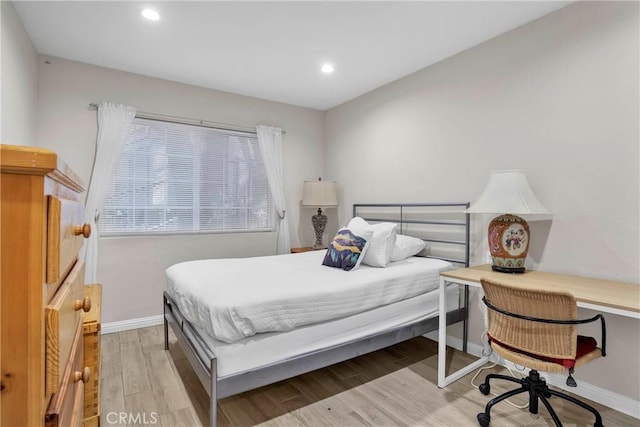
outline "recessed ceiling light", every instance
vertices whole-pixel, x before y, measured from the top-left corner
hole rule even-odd
[[[333,65],[329,63],[326,63],[322,65],[321,70],[323,73],[328,74],[333,73],[334,69],[334,67]]]
[[[144,8],[141,13],[143,17],[149,20],[156,21],[160,19],[160,15],[159,14],[156,10],[148,8]]]

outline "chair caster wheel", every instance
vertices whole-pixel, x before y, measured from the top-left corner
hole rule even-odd
[[[490,424],[490,417],[484,413],[480,413],[477,415],[477,419],[481,427],[488,427]]]
[[[487,384],[483,383],[479,385],[479,391],[484,395],[488,395],[490,392],[490,386]]]

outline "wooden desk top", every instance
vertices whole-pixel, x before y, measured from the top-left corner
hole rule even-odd
[[[441,273],[441,276],[455,281],[477,286],[482,278],[510,285],[530,288],[566,291],[574,295],[578,303],[587,303],[578,305],[598,310],[598,307],[589,307],[588,305],[608,307],[632,313],[631,317],[637,317],[640,312],[640,285],[599,279],[560,274],[529,270],[522,274],[511,274],[491,271],[491,264],[487,264]]]

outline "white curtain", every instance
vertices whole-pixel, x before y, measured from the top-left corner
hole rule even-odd
[[[85,243],[85,283],[98,283],[97,276],[98,242],[98,220],[104,204],[104,199],[111,184],[115,169],[136,113],[135,109],[125,105],[104,102],[98,106],[98,129],[94,164],[87,194],[85,213],[85,220],[90,223],[92,231],[90,237]]]
[[[261,125],[256,126],[259,145],[276,211],[280,221],[278,229],[277,250],[277,254],[283,254],[290,253],[290,243],[288,217],[286,214],[286,203],[284,187],[282,153],[282,129]]]

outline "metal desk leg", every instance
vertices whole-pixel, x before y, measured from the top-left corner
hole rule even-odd
[[[489,357],[483,357],[476,361],[464,367],[448,376],[446,376],[446,339],[447,335],[446,312],[446,280],[441,276],[439,291],[439,325],[438,348],[438,387],[443,388],[486,363]]]

